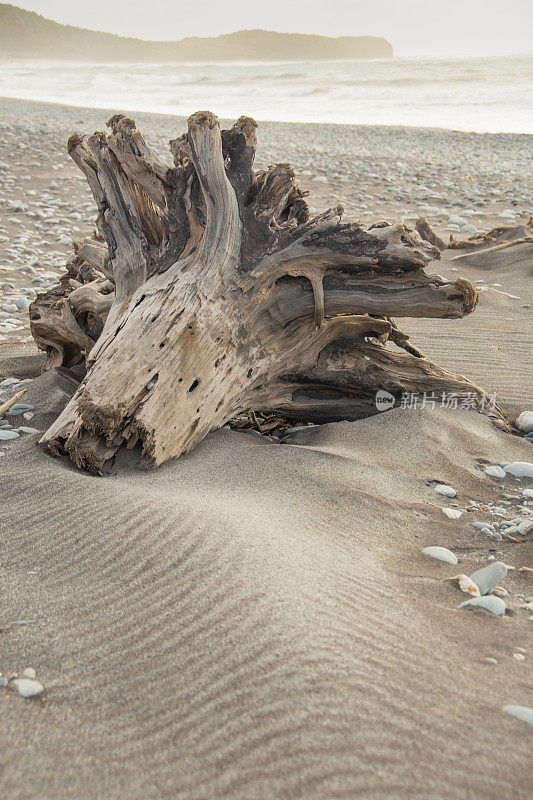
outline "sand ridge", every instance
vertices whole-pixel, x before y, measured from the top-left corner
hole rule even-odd
[[[32,663],[46,688],[44,700],[24,701],[9,691],[2,699],[8,731],[2,750],[4,794],[11,798],[132,797],[235,798],[413,797],[527,797],[528,726],[502,714],[505,703],[527,704],[529,665],[512,660],[513,647],[524,645],[528,620],[524,610],[507,619],[456,610],[464,595],[443,581],[451,568],[420,555],[422,547],[437,543],[453,548],[467,573],[485,562],[492,548],[502,560],[520,567],[531,545],[492,544],[463,521],[446,520],[431,481],[445,480],[457,487],[459,500],[496,498],[496,483],[485,475],[475,458],[526,460],[531,445],[502,433],[476,412],[436,410],[414,413],[398,409],[360,422],[325,425],[295,435],[295,445],[277,445],[255,435],[224,430],[211,435],[192,453],[153,472],[140,471],[127,461],[106,479],[90,477],[45,454],[27,438],[17,442],[0,462],[0,480],[4,488],[2,673],[8,674]],[[46,397],[69,394],[50,373],[34,381],[31,397],[46,410]],[[530,593],[527,574],[515,572],[505,584],[512,593]],[[494,668],[483,662],[492,654],[500,661]],[[27,625],[4,625],[20,618],[30,620]]]

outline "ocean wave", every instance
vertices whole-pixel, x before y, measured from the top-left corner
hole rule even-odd
[[[293,67],[289,63],[175,64],[91,64],[55,61],[4,62],[0,71],[0,95],[102,108],[114,108],[188,115],[198,108],[210,108],[221,117],[232,118],[244,113],[260,120],[266,120],[428,126],[484,131],[533,132],[533,87],[527,79],[533,66],[533,56],[511,58],[436,60],[395,59],[367,62],[300,62]]]

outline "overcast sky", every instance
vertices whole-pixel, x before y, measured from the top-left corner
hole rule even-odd
[[[396,56],[492,55],[533,52],[533,0],[262,0],[117,0],[93,0],[89,3],[65,0],[16,1],[12,3],[60,22],[87,28],[147,39],[173,40],[193,35],[211,36],[248,28],[262,28],[286,32],[314,33],[333,36],[346,35],[383,35],[393,44]]]

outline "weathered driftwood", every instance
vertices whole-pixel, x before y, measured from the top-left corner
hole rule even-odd
[[[415,225],[416,229],[423,239],[434,245],[436,247],[442,252],[446,248],[446,244],[432,229],[426,217],[419,217],[417,220]]]
[[[109,120],[111,135],[71,136],[69,154],[85,174],[98,207],[97,234],[79,245],[59,288],[38,297],[31,309],[32,330],[37,343],[49,353],[48,366],[86,362],[87,374],[69,404],[41,440],[55,453],[66,452],[77,465],[99,473],[120,447],[141,444],[145,457],[157,464],[192,449],[207,433],[248,409],[313,421],[356,419],[375,412],[375,392],[383,388],[398,398],[403,392],[466,392],[478,397],[482,390],[464,378],[445,372],[423,356],[394,324],[392,317],[461,317],[474,309],[479,295],[466,279],[452,282],[423,271],[439,251],[403,225],[376,224],[365,230],[358,224],[343,223],[340,206],[309,220],[308,207],[288,163],[253,172],[257,126],[253,120],[242,116],[230,130],[221,131],[217,119],[210,112],[198,112],[189,119],[188,132],[169,144],[175,163],[171,168],[153,153],[131,120],[118,114]]]

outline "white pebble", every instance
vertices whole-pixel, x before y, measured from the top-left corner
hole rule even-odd
[[[533,708],[523,706],[515,705],[507,705],[503,707],[504,712],[520,720],[525,722],[531,726],[533,726]]]
[[[525,656],[522,653],[516,652],[512,654],[514,655],[513,656],[516,660],[521,661],[525,660]]]
[[[516,427],[521,430],[525,433],[533,432],[533,411],[523,411],[518,417],[515,422]]]
[[[494,665],[498,664],[498,663],[497,659],[490,657],[488,657],[484,659],[486,663]]]
[[[505,465],[504,468],[505,472],[510,474],[518,478],[526,477],[533,478],[533,463],[529,462],[513,462]]]
[[[431,546],[423,549],[422,553],[443,562],[453,564],[455,565],[458,564],[458,560],[455,554],[451,551],[446,548],[438,546]]]
[[[43,692],[44,688],[40,682],[32,679],[24,678],[19,678],[12,681],[14,687],[20,696],[27,698],[31,698],[40,694]]]
[[[442,509],[444,513],[448,518],[453,519],[458,519],[462,516],[463,512],[460,510],[446,507]]]
[[[30,667],[25,669],[24,668],[23,674],[22,672],[23,677],[35,680],[36,676],[36,670]]]
[[[457,493],[453,487],[443,484],[439,484],[435,486],[435,491],[440,494],[447,497],[455,497]]]
[[[506,473],[500,466],[496,465],[490,465],[485,468],[485,471],[489,476],[499,478],[506,478]]]

